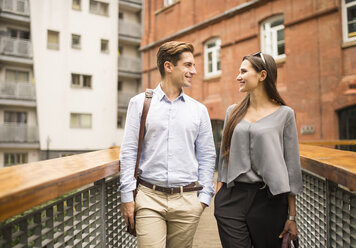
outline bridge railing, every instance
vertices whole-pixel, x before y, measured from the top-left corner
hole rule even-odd
[[[125,225],[120,213],[120,195],[118,191],[119,181],[119,166],[118,162],[119,148],[111,149],[3,168],[0,173],[0,247],[132,247],[136,247],[136,239],[125,232]],[[304,190],[297,198],[298,221],[301,247],[356,247],[356,153],[308,145],[300,145]]]

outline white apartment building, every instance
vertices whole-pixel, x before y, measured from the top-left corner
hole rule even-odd
[[[127,105],[130,97],[140,91],[141,79],[141,63],[138,51],[141,34],[141,1],[92,0],[0,0],[0,167],[102,149],[121,144]],[[126,25],[118,27],[122,16],[123,12],[123,21],[127,20]],[[122,45],[117,43],[126,35]]]
[[[143,30],[142,25],[142,0],[119,0],[119,26],[118,69],[118,110],[117,127],[120,129],[124,128],[126,114],[128,103],[131,97],[142,91],[141,84],[142,86],[142,78],[141,80],[142,70],[141,55],[139,49]]]

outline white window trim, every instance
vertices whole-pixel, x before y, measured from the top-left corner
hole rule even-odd
[[[177,1],[175,0],[164,0],[164,7],[170,6],[171,5],[175,3]]]
[[[356,1],[346,4],[345,5],[345,0],[341,0],[342,4],[342,16],[343,34],[343,42],[347,42],[356,41],[356,36],[349,38],[348,35],[347,15],[347,8],[352,6],[356,5]]]
[[[264,53],[271,55],[276,60],[282,59],[286,58],[286,54],[278,55],[277,36],[277,31],[281,30],[285,28],[283,24],[272,28],[270,28],[270,25],[267,27],[270,30],[264,31],[263,26],[265,24],[271,23],[276,20],[279,19],[283,18],[282,14],[274,17],[269,18],[262,23],[261,23],[260,27],[261,39],[260,37],[261,47],[261,51]],[[273,40],[277,43],[271,46],[270,41]],[[264,40],[265,35],[267,36],[266,41],[270,42],[267,44],[265,43],[265,38]],[[272,47],[272,51],[267,48]],[[272,32],[272,38],[270,35]]]
[[[217,77],[221,75],[221,59],[220,62],[220,70],[217,69],[217,61],[218,51],[219,49],[221,54],[221,39],[219,38],[214,38],[209,40],[204,44],[204,75],[205,79],[215,77]],[[212,72],[208,72],[208,53],[211,52],[212,52],[212,66],[213,64]],[[208,44],[212,43],[210,42],[216,42],[217,45],[211,48],[208,48]]]
[[[93,82],[92,79],[93,79],[92,75],[84,74],[75,73],[71,73],[70,76],[71,87],[74,88],[88,89],[92,89]],[[90,83],[90,87],[84,86],[84,76],[89,76],[91,79]],[[80,83],[79,85],[73,84],[72,75],[78,75],[79,77],[79,83]]]

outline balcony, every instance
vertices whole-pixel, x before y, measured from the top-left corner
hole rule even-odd
[[[1,124],[0,127],[0,143],[38,143],[39,141],[38,128],[37,126],[29,126],[25,124],[14,124],[10,123],[8,124]]]
[[[0,16],[7,19],[14,20],[22,22],[30,22],[30,18],[29,17],[30,15],[29,4],[28,0],[0,0]]]
[[[119,148],[111,149],[21,165],[0,169],[0,247],[90,247],[137,247],[135,238],[125,232],[126,227],[120,213],[120,196],[118,191],[119,181]],[[300,145],[304,190],[297,198],[298,224],[299,231],[300,247],[355,247],[356,237],[356,192],[356,153],[308,145]],[[13,217],[21,212],[21,216]],[[200,244],[207,240],[199,240]],[[210,225],[217,225],[214,221]],[[29,209],[32,211],[23,212]]]
[[[136,73],[140,73],[140,75],[142,71],[141,64],[141,59],[137,57],[132,57],[128,56],[122,55],[118,57],[118,67],[119,71],[130,72]]]
[[[138,12],[142,10],[142,0],[119,0],[119,9],[122,10],[127,10],[133,12]]]
[[[26,100],[35,101],[36,99],[35,85],[31,83],[20,83],[4,82],[0,82],[0,99],[4,98],[7,99],[11,99]]]
[[[12,37],[1,36],[0,39],[0,59],[15,62],[32,63],[32,45],[31,41],[23,39],[19,39],[11,38]]]
[[[142,30],[141,24],[131,22],[120,20],[119,23],[119,36],[126,36],[138,39],[140,40],[142,35],[141,32],[141,28]]]

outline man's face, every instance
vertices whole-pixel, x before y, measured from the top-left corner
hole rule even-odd
[[[180,59],[175,66],[173,64],[172,74],[171,72],[172,80],[173,84],[177,85],[179,87],[190,87],[192,82],[193,77],[196,73],[194,55],[190,52],[183,52]]]

